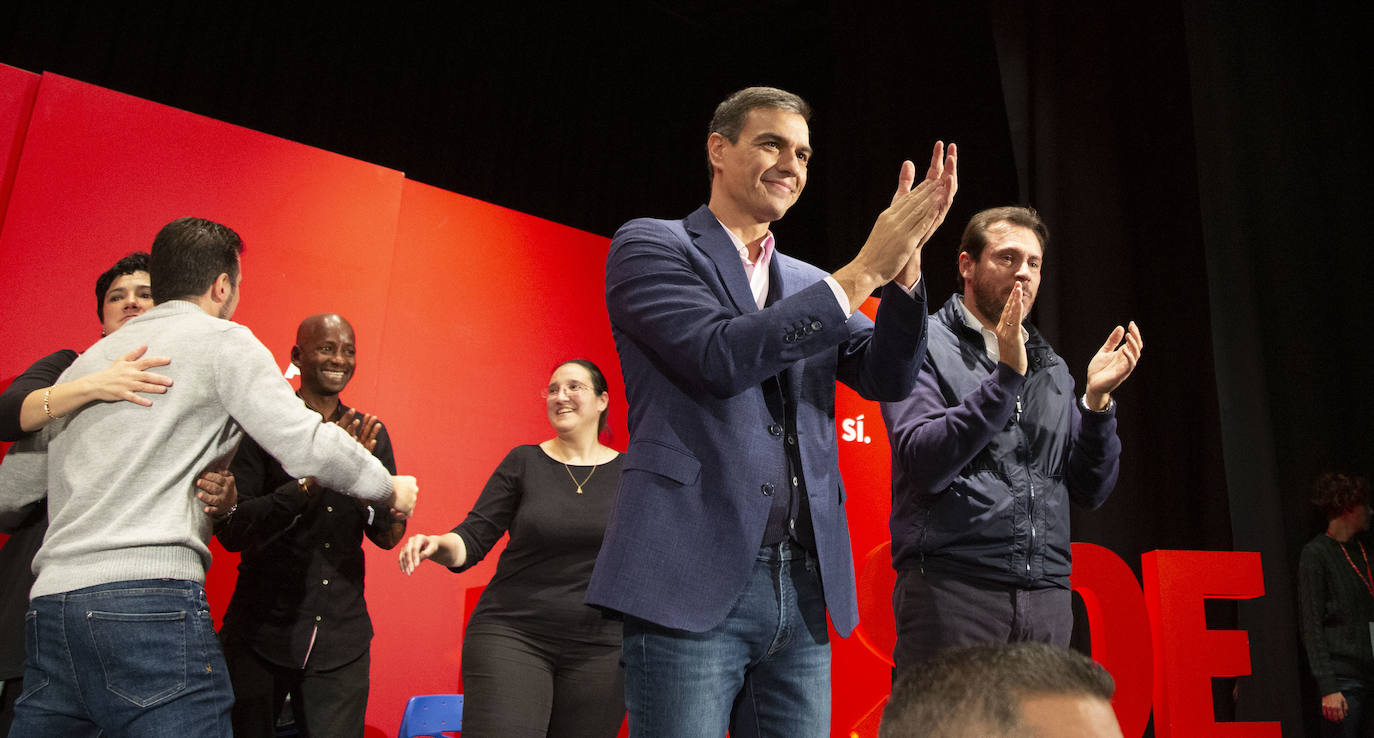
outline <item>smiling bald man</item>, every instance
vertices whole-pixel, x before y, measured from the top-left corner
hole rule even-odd
[[[406,524],[384,505],[366,505],[307,479],[295,480],[263,449],[246,437],[231,467],[239,489],[239,506],[217,535],[227,550],[242,552],[237,585],[220,633],[235,694],[233,725],[235,736],[274,736],[276,720],[289,693],[297,727],[304,736],[362,736],[368,692],[372,627],[363,595],[364,573],[363,535],[385,550],[393,548],[404,536]],[[354,328],[339,314],[312,315],[301,322],[291,356],[302,377],[298,397],[325,422],[341,425],[395,474],[396,464],[387,428],[373,416],[357,414],[339,399],[357,367]]]

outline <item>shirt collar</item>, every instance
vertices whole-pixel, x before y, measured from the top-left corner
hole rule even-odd
[[[996,333],[986,328],[966,305],[961,294],[958,298],[958,304],[965,324],[980,333],[984,341],[986,355],[994,362],[1000,361],[1000,350]],[[1022,341],[1027,341],[1030,335],[1023,324],[1021,328]]]
[[[340,400],[331,417],[325,418],[321,415],[323,422],[332,423],[337,422],[350,408]],[[295,393],[305,408],[315,413],[315,409],[308,405],[301,396],[299,388]]]
[[[758,260],[751,262],[748,257],[748,247],[735,233],[721,223],[722,227],[729,237],[738,252],[743,263],[747,266],[754,266],[758,264],[768,264],[775,246],[775,238],[770,230],[765,236],[761,244],[760,254]]]

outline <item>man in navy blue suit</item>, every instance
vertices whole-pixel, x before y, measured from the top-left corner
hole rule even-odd
[[[857,624],[854,578],[834,428],[834,385],[838,378],[869,399],[901,399],[909,394],[924,356],[926,305],[920,278],[920,249],[944,218],[957,186],[955,147],[936,144],[925,179],[914,188],[915,166],[903,162],[897,192],[852,262],[831,274],[777,252],[769,225],[783,216],[807,184],[809,106],[795,94],[759,86],[736,92],[717,107],[706,144],[712,186],[709,203],[682,220],[635,219],[621,228],[612,242],[606,268],[606,301],[627,390],[630,438],[617,501],[588,591],[587,602],[623,614],[627,704],[632,737],[753,736],[819,737],[829,735],[830,665],[826,610],[839,633],[847,636]],[[876,323],[855,310],[878,286],[883,288]]]

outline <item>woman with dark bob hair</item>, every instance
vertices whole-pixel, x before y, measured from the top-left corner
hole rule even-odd
[[[507,531],[510,539],[464,633],[461,667],[464,690],[462,734],[467,738],[502,737],[609,738],[617,734],[625,713],[620,655],[621,625],[583,602],[618,487],[622,456],[600,442],[610,399],[604,374],[591,362],[577,358],[558,365],[541,394],[554,437],[537,444],[516,446],[497,467],[466,519],[449,533],[412,536],[400,549],[399,564],[407,574],[427,558],[460,573],[480,561]]]

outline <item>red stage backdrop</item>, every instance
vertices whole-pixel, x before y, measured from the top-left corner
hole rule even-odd
[[[0,64],[0,229],[3,228],[5,212],[31,114],[32,104],[38,88],[39,76],[16,68]]]
[[[158,228],[176,217],[195,214],[233,226],[245,239],[243,300],[235,319],[253,329],[286,370],[296,324],[309,314],[331,310],[350,318],[358,335],[358,369],[345,397],[349,404],[382,417],[392,432],[400,471],[418,476],[422,492],[409,532],[442,533],[461,521],[499,460],[514,446],[550,436],[538,391],[557,362],[576,357],[592,359],[605,370],[611,389],[610,445],[625,448],[625,394],[604,308],[602,278],[607,239],[403,179],[403,174],[54,75],[0,68],[0,312],[0,382],[5,382],[39,357],[60,348],[84,349],[99,336],[92,309],[95,276],[123,254],[148,249]],[[1150,560],[1144,593],[1129,569],[1107,549],[1083,550],[1074,585],[1087,592],[1096,656],[1113,670],[1122,689],[1116,704],[1129,736],[1142,731],[1153,699],[1179,735],[1208,722],[1200,708],[1208,674],[1239,674],[1249,669],[1243,636],[1211,636],[1197,618],[1203,597],[1253,597],[1262,594],[1257,555],[1163,551]],[[854,638],[834,640],[833,735],[872,738],[888,692],[894,631],[889,600],[893,579],[888,550],[889,452],[878,407],[839,387],[837,421],[863,621]],[[407,696],[457,691],[466,592],[488,582],[500,549],[460,577],[429,564],[408,579],[398,571],[394,554],[367,545],[369,605],[375,623],[368,736],[394,736]],[[217,546],[206,588],[218,620],[232,594],[237,558]],[[1181,660],[1191,645],[1219,638],[1224,658]],[[1216,581],[1208,561],[1221,561],[1244,582]],[[1228,734],[1267,734],[1266,726],[1234,724]]]

